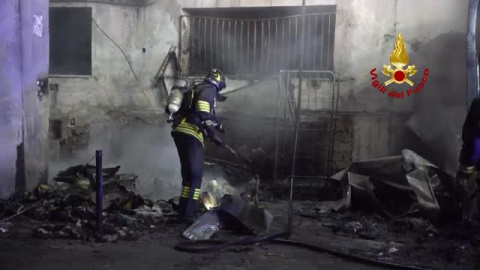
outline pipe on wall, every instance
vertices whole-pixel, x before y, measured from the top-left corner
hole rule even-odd
[[[138,7],[147,6],[155,4],[157,0],[50,0],[50,3],[64,3],[62,4],[71,3],[79,3],[98,4],[115,5],[119,6],[123,6]]]
[[[476,47],[476,33],[477,13],[479,0],[469,0],[468,13],[467,39],[467,110],[472,100],[479,97],[478,74],[478,61]]]

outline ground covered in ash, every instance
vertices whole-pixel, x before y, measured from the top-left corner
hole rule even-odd
[[[223,251],[204,254],[193,254],[174,251],[174,245],[184,240],[180,235],[188,226],[177,222],[173,204],[164,201],[152,202],[132,194],[127,200],[113,201],[104,212],[105,237],[99,240],[95,236],[95,206],[91,200],[69,194],[54,192],[45,192],[40,195],[37,191],[12,198],[0,202],[0,269],[65,269],[96,268],[146,269],[162,267],[168,269],[265,269],[265,267],[287,269],[301,267],[305,269],[382,269],[378,267],[323,253],[318,253],[300,248],[266,243],[249,246],[236,246]],[[420,217],[406,217],[395,220],[387,220],[378,216],[357,211],[334,212],[331,202],[297,201],[294,205],[293,234],[290,238],[320,246],[324,248],[385,262],[414,266],[426,269],[479,269],[480,232],[470,229],[461,229],[456,223],[440,228]],[[287,202],[283,200],[270,200],[259,203],[274,215],[273,232],[283,231],[287,225]],[[240,236],[227,232],[222,232],[213,239],[230,239]]]
[[[100,239],[95,238],[95,206],[88,198],[53,192],[38,196],[33,192],[1,202],[0,229],[0,269],[102,269],[106,268],[127,269],[292,269],[298,267],[305,269],[316,269],[320,267],[328,269],[378,269],[371,266],[340,259],[324,253],[317,253],[303,249],[264,243],[248,246],[235,246],[223,251],[204,254],[194,254],[175,251],[174,245],[185,240],[180,235],[188,226],[177,222],[172,204],[164,202],[150,202],[134,196],[105,210],[105,237]],[[285,225],[285,203],[265,203],[264,206],[271,209],[277,220],[275,229],[282,229]],[[232,239],[240,236],[230,232],[223,232],[213,238],[218,239]],[[309,220],[298,216],[300,220]]]
[[[330,240],[338,242],[338,249],[350,253],[385,261],[434,269],[478,269],[480,265],[480,232],[479,228],[463,227],[458,222],[437,227],[424,218],[412,216],[389,220],[373,214],[367,214],[361,211],[344,211],[338,212],[332,211],[328,202],[303,202],[296,211],[297,215],[311,220],[318,227],[315,231],[316,237],[321,243],[323,238],[327,244]]]

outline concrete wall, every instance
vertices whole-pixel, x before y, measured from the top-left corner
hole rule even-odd
[[[121,165],[123,172],[137,173],[141,180],[140,184],[142,191],[149,191],[154,181],[174,179],[179,185],[180,173],[176,152],[169,134],[169,128],[164,124],[166,119],[163,114],[162,99],[165,95],[164,90],[157,86],[154,79],[171,46],[178,46],[178,19],[182,10],[176,1],[156,1],[151,5],[130,6],[93,3],[69,3],[58,1],[51,1],[50,7],[92,7],[93,18],[98,25],[124,52],[128,58],[137,77],[137,81],[122,52],[93,22],[92,27],[92,77],[64,77],[56,76],[51,78],[51,83],[58,84],[58,91],[50,91],[51,109],[51,120],[61,120],[61,139],[51,139],[51,161],[50,172],[51,178],[66,167],[85,163],[90,160],[96,149],[103,149],[105,165]],[[69,127],[69,122],[73,117],[76,123],[75,127]]]
[[[416,1],[409,0],[407,1],[399,1],[399,10],[405,10],[409,5],[417,5],[417,9],[410,10],[399,14],[399,31],[404,32],[406,36],[410,36],[412,52],[417,62],[422,63],[432,69],[427,89],[415,99],[416,110],[408,124],[432,150],[434,156],[443,157],[443,163],[438,164],[450,170],[455,170],[461,143],[461,129],[467,110],[466,61],[466,39],[468,0],[454,1],[437,1],[435,5],[431,7]],[[416,20],[410,21],[407,16],[413,16]],[[434,16],[425,16],[425,14],[437,14]],[[428,9],[432,11],[427,13],[423,12]],[[435,25],[435,27],[426,27],[430,25]]]
[[[400,141],[413,139],[411,130],[426,143],[431,158],[438,160],[437,164],[451,170],[455,167],[460,144],[459,138],[460,130],[466,111],[466,74],[466,37],[468,0],[456,1],[443,0],[439,1],[357,0],[338,0],[334,1],[319,1],[315,4],[336,4],[337,12],[334,60],[336,70],[342,78],[340,85],[340,111],[355,118],[355,138],[353,160],[360,160],[398,154],[402,147],[418,147],[418,142],[410,144]],[[418,71],[413,80],[418,86],[424,69],[429,68],[431,72],[427,86],[419,93],[403,99],[395,99],[382,94],[371,85],[370,70],[376,67],[381,83],[389,79],[381,73],[384,64],[389,64],[389,58],[394,47],[398,33],[402,33],[410,58],[410,65],[415,65]],[[275,87],[272,83],[272,88],[255,86],[240,93],[232,93],[231,100],[240,99],[242,104],[256,104],[261,101],[269,102],[275,95]],[[249,4],[256,6],[275,6],[277,1],[258,1],[254,4],[249,1],[192,1],[188,1],[190,7],[213,7],[218,6],[243,7]],[[268,103],[252,107],[272,111],[276,104]],[[388,89],[405,90],[409,87],[392,85]],[[383,132],[372,137],[369,131],[376,130]],[[297,5],[302,1],[288,1],[288,4]],[[441,119],[441,125],[431,119]],[[256,108],[249,111],[258,112]],[[307,5],[313,3],[307,0]]]
[[[41,100],[37,97],[37,80],[48,78],[48,50],[49,46],[48,23],[48,0],[21,2],[17,0],[7,0],[0,3],[0,68],[1,93],[0,106],[2,110],[0,117],[0,147],[2,151],[0,158],[0,197],[5,197],[15,191],[21,191],[35,187],[41,181],[46,180],[47,175],[48,157],[47,153],[48,107],[45,99]]]
[[[48,79],[49,58],[49,22],[47,18],[49,17],[48,0],[40,0],[38,1],[29,1],[20,3],[21,11],[22,34],[21,38],[22,48],[22,78],[23,100],[23,129],[24,161],[25,179],[23,184],[21,179],[17,179],[17,188],[31,190],[37,186],[39,182],[48,182],[48,171],[49,157],[48,153],[49,107],[48,98],[40,98],[37,93],[38,90],[37,81],[42,79],[44,81]]]
[[[15,182],[17,151],[17,146],[22,143],[22,99],[21,76],[21,55],[20,32],[20,20],[19,1],[2,1],[0,5],[0,15],[3,19],[0,23],[0,62],[2,65],[0,68],[1,93],[0,106],[3,112],[0,116],[0,146],[2,150],[2,154],[0,157],[0,175],[2,175],[0,182],[0,198],[15,191]]]
[[[418,1],[378,0],[309,0],[306,5],[337,5],[337,14],[335,44],[335,70],[339,72],[342,78],[340,85],[340,110],[353,119],[353,160],[365,159],[397,154],[404,147],[414,148],[414,144],[403,143],[411,134],[406,123],[412,114],[411,127],[435,149],[445,157],[438,164],[447,167],[453,166],[458,146],[456,138],[465,112],[465,53],[467,1],[431,0]],[[76,118],[78,127],[90,123],[88,146],[66,156],[61,153],[60,140],[52,140],[52,175],[69,165],[74,165],[88,161],[96,148],[103,148],[107,163],[123,165],[122,171],[137,172],[147,191],[154,181],[169,180],[178,189],[180,175],[175,149],[169,135],[169,127],[165,126],[161,103],[163,90],[155,86],[152,80],[170,47],[178,44],[178,18],[182,8],[248,7],[257,6],[289,6],[300,5],[302,1],[272,0],[257,1],[243,0],[184,0],[180,1],[160,1],[145,7],[125,6],[91,3],[61,3],[57,1],[50,6],[93,6],[93,17],[100,26],[124,51],[130,60],[140,82],[140,88],[120,50],[93,25],[92,30],[93,76],[81,78],[52,78],[52,83],[58,83],[59,91],[51,93],[51,119],[63,120],[64,138],[69,129],[67,125],[69,118]],[[370,70],[376,67],[380,76],[383,65],[388,63],[399,31],[403,34],[411,61],[420,71],[427,67],[431,69],[431,76],[427,86],[420,94],[404,99],[392,99],[371,87]],[[231,94],[228,101],[220,105],[219,113],[259,115],[274,115],[276,107],[277,82],[266,82]],[[440,116],[447,124],[435,130],[437,121],[431,121],[436,116]],[[230,91],[235,86],[243,86],[246,82],[238,81],[229,83]],[[420,82],[418,74],[414,82]],[[432,108],[443,108],[439,112]]]
[[[176,23],[180,14],[180,7],[173,1],[157,1],[154,5],[138,7],[83,3],[74,4],[50,3],[52,7],[72,6],[77,7],[89,6],[93,8],[93,18],[101,29],[124,51],[132,65],[134,71],[138,78],[138,83],[122,52],[94,23],[92,27],[92,77],[76,77],[68,78],[56,77],[52,79],[52,83],[59,83],[59,91],[54,98],[57,103],[52,105],[55,109],[54,114],[72,114],[76,111],[92,113],[92,110],[133,110],[137,113],[144,113],[149,114],[159,110],[160,93],[154,86],[154,77],[171,46],[177,44],[178,35]]]
[[[426,143],[429,148],[433,152],[432,156],[443,156],[438,165],[451,169],[455,167],[459,143],[457,139],[466,109],[466,86],[465,82],[467,9],[469,1],[396,1],[359,1],[345,0],[337,2],[338,19],[337,24],[335,55],[336,69],[342,76],[354,79],[351,85],[344,84],[341,88],[347,97],[342,103],[355,111],[366,112],[414,112],[409,125]],[[418,70],[429,68],[431,72],[427,86],[418,94],[405,100],[389,98],[376,92],[371,85],[371,81],[367,72],[373,68],[381,69],[383,64],[387,64],[398,33],[402,33],[409,53],[411,64],[415,64]],[[364,158],[373,153],[367,149],[376,144],[369,134],[356,129],[356,158]],[[386,114],[383,122],[374,117],[371,123],[361,122],[374,130],[379,128],[385,130],[392,125],[391,121],[396,121]],[[402,128],[384,134],[386,136],[400,138],[398,134],[403,128],[403,119],[393,125]],[[388,145],[376,145],[376,149],[383,147],[384,151],[377,150],[377,154],[388,154]]]

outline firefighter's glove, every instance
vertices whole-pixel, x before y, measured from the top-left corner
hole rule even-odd
[[[217,130],[223,134],[225,134],[226,131],[224,125],[222,124],[217,124],[216,127]]]
[[[212,120],[208,120],[203,122],[204,131],[205,131],[207,135],[211,142],[215,143],[217,146],[222,147],[224,144],[221,139],[217,136],[216,135],[216,131],[214,130],[218,129],[215,122],[211,121]]]
[[[214,135],[210,137],[210,139],[216,146],[220,147],[224,147],[225,145],[222,140],[218,137]]]

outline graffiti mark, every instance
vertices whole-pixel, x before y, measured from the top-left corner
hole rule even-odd
[[[43,31],[43,26],[42,19],[43,19],[42,15],[33,15],[34,21],[33,29],[33,33],[35,36],[42,37]]]

